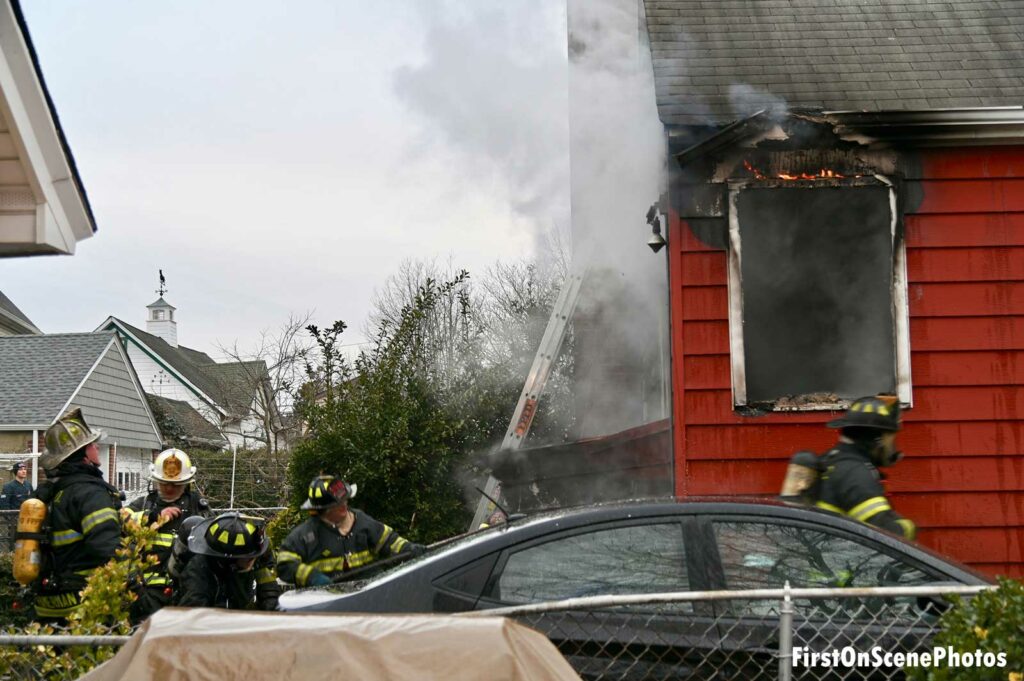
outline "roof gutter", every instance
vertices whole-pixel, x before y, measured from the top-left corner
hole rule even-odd
[[[967,146],[1024,143],[1024,106],[893,111],[821,111],[821,116],[833,125],[836,133],[843,139],[871,145],[894,146]]]

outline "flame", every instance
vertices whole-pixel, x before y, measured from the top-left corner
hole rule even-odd
[[[749,161],[744,160],[743,164],[745,169],[752,173],[757,180],[780,179],[790,181],[846,178],[847,177],[831,169],[822,168],[816,174],[812,174],[804,172],[799,174],[783,173],[779,173],[774,176],[770,176],[763,173],[755,167]]]

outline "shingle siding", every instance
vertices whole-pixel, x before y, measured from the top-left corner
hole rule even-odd
[[[161,444],[148,410],[130,374],[124,356],[116,345],[111,346],[72,401],[75,406],[80,406],[91,425],[105,430],[110,440],[117,442],[119,446],[158,449]]]

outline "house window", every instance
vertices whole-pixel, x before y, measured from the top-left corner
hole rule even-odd
[[[164,318],[164,311],[162,310],[154,310],[153,313],[153,319],[156,320],[163,320]]]
[[[902,402],[910,404],[910,367],[905,250],[896,209],[895,187],[879,176],[836,180],[748,180],[730,183],[729,317],[734,405],[779,410],[836,408],[851,398],[883,392],[898,394]]]
[[[142,490],[144,486],[141,473],[132,471],[117,471],[117,485],[120,490],[129,492]]]

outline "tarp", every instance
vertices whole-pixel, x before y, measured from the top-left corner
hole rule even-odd
[[[189,681],[272,680],[318,681],[333,678],[363,681],[409,679],[515,681],[580,680],[546,636],[518,623],[500,617],[461,617],[449,615],[351,615],[241,612],[210,609],[185,609],[167,608],[149,618],[114,658],[80,678],[84,681]]]

